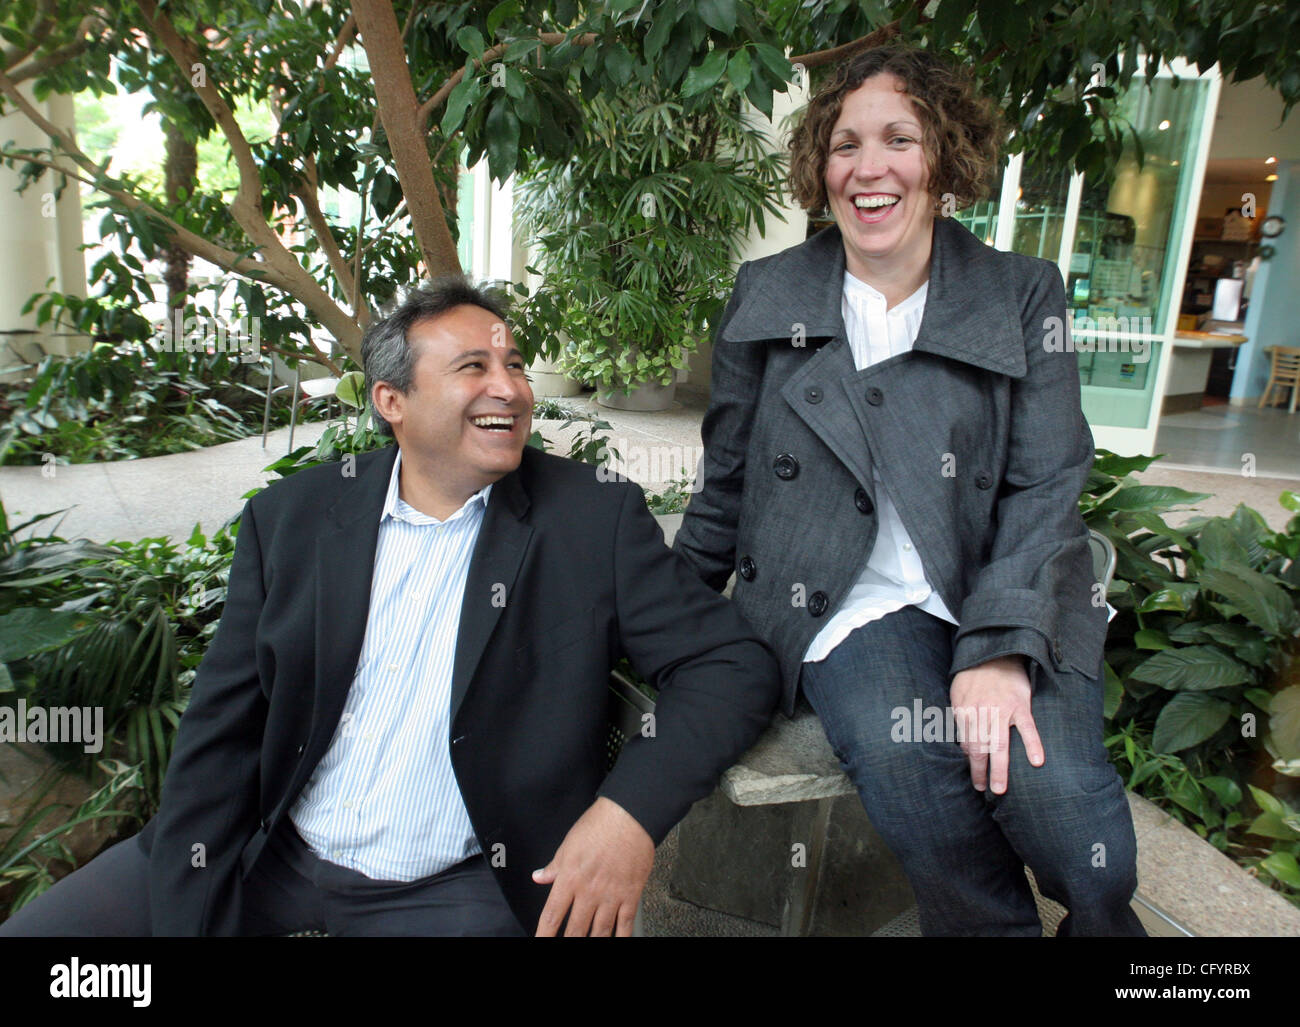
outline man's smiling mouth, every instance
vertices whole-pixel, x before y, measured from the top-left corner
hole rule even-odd
[[[471,418],[471,422],[477,427],[488,430],[509,432],[513,429],[516,417],[512,415],[485,415]]]

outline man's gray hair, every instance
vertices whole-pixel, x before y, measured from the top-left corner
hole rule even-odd
[[[419,322],[435,318],[458,306],[473,305],[488,311],[505,322],[505,312],[500,300],[486,289],[474,286],[462,275],[446,275],[409,290],[400,305],[386,317],[373,323],[365,330],[361,350],[369,408],[376,428],[381,434],[392,435],[392,428],[373,406],[373,385],[382,381],[404,395],[411,390],[415,357],[408,339],[409,330]]]

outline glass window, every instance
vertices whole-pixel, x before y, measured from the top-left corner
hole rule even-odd
[[[999,170],[995,180],[990,187],[989,199],[979,201],[953,215],[953,219],[964,226],[987,244],[993,245],[995,240],[1005,164]]]
[[[1070,171],[1053,169],[1048,166],[1048,158],[1036,152],[1026,153],[1021,172],[1011,250],[1056,262],[1059,255],[1071,175]]]
[[[1105,178],[1085,178],[1068,272],[1067,301],[1071,308],[1073,342],[1079,356],[1085,413],[1091,422],[1118,427],[1145,428],[1148,423],[1161,348],[1160,341],[1170,315],[1171,290],[1183,231],[1188,230],[1190,174],[1203,118],[1209,83],[1200,80],[1157,77],[1149,90],[1139,77],[1122,100],[1120,112],[1135,128],[1146,158],[1140,169],[1132,139],[1127,137],[1122,159]]]

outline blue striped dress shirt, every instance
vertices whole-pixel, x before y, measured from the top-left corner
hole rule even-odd
[[[356,671],[334,739],[289,815],[316,856],[378,880],[409,882],[439,872],[481,851],[453,773],[449,748],[450,693],[458,627],[469,566],[492,485],[486,486],[444,522],[416,511],[398,496],[402,453],[397,453],[381,517],[365,636]]]

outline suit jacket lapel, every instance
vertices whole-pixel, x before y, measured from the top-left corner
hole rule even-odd
[[[472,557],[461,609],[453,670],[450,715],[450,723],[454,723],[471,681],[505,605],[515,601],[514,584],[534,529],[522,520],[529,507],[529,498],[520,480],[519,470],[500,479],[493,487]],[[531,459],[526,449],[523,460]]]
[[[317,706],[313,728],[322,723],[329,725],[330,738],[341,714],[355,672],[366,630],[380,519],[397,451],[395,444],[354,479],[344,481],[342,496],[326,514],[326,525],[317,538],[315,620]]]

